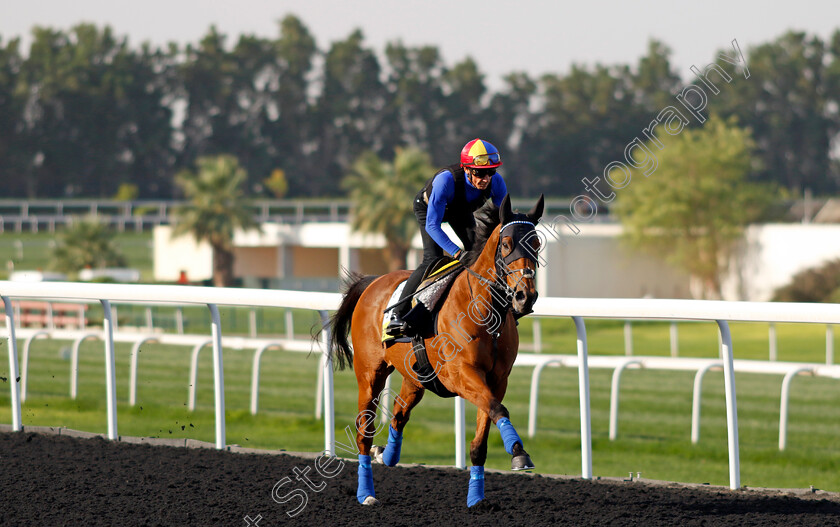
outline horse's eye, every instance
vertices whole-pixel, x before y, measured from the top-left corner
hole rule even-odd
[[[501,242],[501,251],[502,257],[506,257],[511,253],[513,245],[511,237],[504,237]]]

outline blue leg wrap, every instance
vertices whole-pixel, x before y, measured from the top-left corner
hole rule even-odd
[[[517,442],[524,446],[518,434],[508,418],[505,417],[498,420],[496,424],[501,434],[505,449],[509,454],[513,455],[513,447]]]
[[[467,499],[467,504],[469,508],[481,501],[485,498],[484,487],[484,466],[472,466],[470,470],[470,477],[468,494]]]
[[[369,455],[359,455],[358,482],[357,498],[360,504],[369,496],[375,496],[371,465],[371,459]]]
[[[387,466],[391,467],[396,465],[399,461],[400,457],[402,440],[402,433],[397,431],[391,426],[389,429],[389,437],[384,451],[382,454],[383,463]]]

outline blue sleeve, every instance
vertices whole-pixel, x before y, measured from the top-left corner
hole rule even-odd
[[[508,194],[507,190],[506,185],[501,175],[497,173],[493,177],[491,181],[491,198],[493,202],[497,207],[500,206],[504,198]]]
[[[425,228],[427,232],[440,247],[449,254],[454,255],[460,248],[453,242],[450,239],[442,229],[441,225],[447,204],[451,201],[454,196],[454,179],[448,170],[437,175],[433,182],[431,194],[429,198],[428,208]]]

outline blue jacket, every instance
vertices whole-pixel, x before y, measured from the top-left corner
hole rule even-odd
[[[446,234],[442,229],[441,225],[447,205],[453,200],[455,192],[455,182],[451,171],[446,170],[439,173],[433,180],[432,189],[428,202],[428,208],[425,228],[434,241],[445,251],[450,254],[454,254],[460,249]],[[506,185],[501,175],[497,172],[492,178],[490,183],[491,199],[496,206],[500,206],[502,201],[507,193]],[[481,198],[482,191],[473,186],[468,175],[465,179],[466,202],[473,202]]]

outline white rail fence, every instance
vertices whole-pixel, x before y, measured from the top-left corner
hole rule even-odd
[[[211,288],[182,286],[62,283],[56,282],[31,284],[0,281],[0,297],[4,303],[9,343],[9,372],[11,379],[19,378],[17,347],[12,299],[97,300],[103,304],[104,322],[103,339],[105,343],[106,386],[108,437],[115,440],[118,436],[116,406],[114,338],[111,303],[157,304],[164,302],[179,304],[202,304],[208,307],[211,317],[211,335],[214,377],[215,443],[217,448],[222,449],[226,447],[225,426],[224,386],[221,325],[217,305],[271,307],[282,307],[317,310],[325,322],[328,318],[328,312],[337,306],[340,299],[339,294],[288,291]],[[326,353],[322,353],[323,397],[325,428],[325,444],[329,454],[335,452],[332,365],[326,359]],[[18,382],[11,382],[12,429],[21,430],[21,387]],[[198,349],[193,350],[193,365],[191,376],[195,374]],[[75,396],[75,382],[71,381],[71,396]],[[72,353],[78,361],[78,344]],[[70,375],[75,376],[77,361]],[[326,351],[325,339],[320,346]],[[321,334],[326,340],[328,331]],[[136,355],[132,362],[136,365]],[[194,391],[190,396],[194,401]]]
[[[529,421],[529,435],[535,434],[539,379],[544,367],[554,364],[578,368],[580,402],[582,477],[592,479],[591,425],[589,391],[589,367],[614,369],[611,399],[610,438],[617,435],[618,397],[621,373],[628,368],[696,370],[692,428],[692,441],[699,439],[699,400],[703,377],[707,371],[718,368],[724,372],[729,458],[730,488],[740,488],[740,471],[736,396],[734,371],[783,374],[779,449],[785,446],[788,399],[792,378],[801,372],[840,379],[840,367],[812,364],[752,361],[734,361],[728,321],[760,322],[840,324],[840,306],[822,304],[765,303],[681,300],[541,298],[535,306],[534,317],[572,317],[577,335],[577,356],[521,354],[516,365],[533,367]],[[108,426],[108,438],[117,439],[116,399],[113,342],[125,337],[112,331],[110,303],[156,304],[206,304],[211,314],[211,341],[213,350],[216,448],[225,448],[225,426],[222,340],[217,305],[309,309],[319,311],[323,322],[340,301],[338,294],[289,291],[134,285],[56,283],[26,284],[0,281],[0,296],[4,302],[9,343],[9,371],[12,380],[19,377],[12,299],[95,300],[103,304],[105,316],[104,329]],[[703,360],[654,357],[589,357],[584,318],[715,321],[720,329],[720,358]],[[333,368],[327,357],[328,332],[322,335],[318,399],[316,410],[323,407],[326,453],[335,454],[333,390]],[[252,413],[256,412],[256,393],[259,377],[259,359],[271,347],[295,348],[299,343],[251,340],[241,346],[255,348],[252,383]],[[465,467],[465,429],[463,400],[455,398],[456,466]],[[12,429],[21,430],[21,384],[11,382]],[[194,366],[198,354],[208,341],[207,337],[192,336]],[[133,352],[131,377],[135,390],[130,390],[132,403],[136,398],[136,353]],[[32,332],[27,340],[24,352],[24,371],[31,341],[43,335]],[[153,336],[161,342],[176,336]],[[672,330],[672,343],[676,342],[676,333]],[[135,334],[135,348],[141,342]],[[90,338],[83,334],[75,338]]]
[[[768,323],[768,359],[771,361],[778,361],[778,341],[775,322]],[[832,324],[826,324],[825,353],[825,364],[830,365],[834,364],[834,329]],[[671,321],[669,326],[670,354],[671,357],[679,357],[679,331],[677,321]],[[632,324],[633,320],[627,318],[624,325],[624,347],[626,356],[634,356],[634,351],[633,333]],[[538,351],[540,348],[539,340],[535,333],[535,340],[534,346]],[[535,328],[535,332],[539,330]]]
[[[159,324],[161,315],[155,315],[155,308],[162,307],[151,303],[144,307],[143,323],[138,326],[136,318],[133,327],[150,331],[162,330],[164,325]],[[542,339],[540,318],[532,317],[532,328],[533,338],[532,342],[520,342],[520,352],[527,349],[542,353]],[[834,364],[834,326],[827,323],[825,333],[825,364],[830,365]],[[778,360],[778,340],[775,323],[771,322],[768,326],[768,360],[773,361]],[[626,356],[634,356],[633,319],[625,319],[624,324],[624,348]],[[669,321],[669,335],[670,357],[679,357],[679,329],[677,321]],[[251,307],[248,314],[248,333],[251,338],[258,338],[257,308]],[[286,309],[284,327],[287,341],[294,340],[294,325],[292,309]],[[45,302],[45,328],[54,330],[57,326],[55,320],[53,302]],[[184,315],[182,306],[176,306],[174,312],[174,329],[178,334],[184,335]],[[112,304],[112,319],[114,331],[119,331],[116,314],[117,306]],[[85,326],[85,317],[79,313],[80,322],[75,325],[83,330]],[[20,308],[16,305],[15,312],[16,321],[21,319]],[[161,316],[167,318],[173,316],[167,313]],[[95,303],[89,300],[85,303]]]
[[[137,374],[140,349],[147,344],[160,344],[192,347],[190,372],[187,380],[189,388],[188,403],[190,411],[195,409],[195,389],[197,385],[199,353],[206,347],[212,346],[212,339],[205,335],[161,334],[150,334],[134,332],[114,332],[114,342],[131,343],[129,385],[129,406],[135,406],[137,398]],[[27,401],[29,358],[33,342],[39,339],[46,338],[71,341],[70,358],[70,397],[75,399],[77,392],[78,360],[81,344],[88,340],[101,340],[102,333],[89,328],[82,330],[16,329],[16,337],[24,339],[20,372],[20,386],[21,402]],[[267,351],[274,349],[296,352],[311,352],[314,344],[309,340],[251,338],[241,337],[222,337],[223,348],[255,350],[253,361],[250,412],[255,415],[258,409],[260,369],[262,355]],[[323,381],[323,371],[319,364],[315,416],[320,419],[321,392]]]

